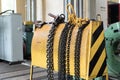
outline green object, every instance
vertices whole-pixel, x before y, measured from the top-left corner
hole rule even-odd
[[[33,34],[32,32],[26,32],[26,56],[31,56],[31,45]]]
[[[109,76],[115,77],[120,80],[120,50],[119,52],[120,46],[120,22],[116,22],[118,23],[111,24],[106,30],[105,33],[106,45],[107,59],[108,72]]]
[[[26,46],[26,50],[24,56],[26,58],[30,58],[31,56],[31,45],[33,34],[32,30],[33,32],[33,24],[29,24],[27,25],[26,23],[25,27],[24,38],[25,36],[24,41]]]

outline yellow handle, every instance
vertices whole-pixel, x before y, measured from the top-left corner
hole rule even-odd
[[[70,4],[68,4],[67,7],[67,11],[68,15],[73,14],[75,15],[75,11],[72,5]],[[71,8],[69,9],[69,6]],[[72,11],[68,11],[70,10],[71,10]]]
[[[78,25],[79,26],[85,22],[89,20],[87,18],[83,19],[81,18],[77,18],[76,15],[75,11],[72,5],[70,4],[68,4],[67,7],[68,18],[68,22],[70,22],[72,24]]]
[[[67,10],[66,8],[68,15],[68,22],[70,22],[72,24],[76,24],[76,16],[73,6],[70,4],[68,4],[67,6]]]

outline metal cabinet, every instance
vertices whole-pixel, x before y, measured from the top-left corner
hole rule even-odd
[[[10,62],[14,62],[23,61],[23,49],[22,44],[23,46],[22,35],[22,19],[21,15],[17,14],[12,14],[8,15],[1,15],[0,18],[0,59]]]

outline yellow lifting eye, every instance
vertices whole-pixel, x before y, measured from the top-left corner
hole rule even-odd
[[[83,18],[85,19],[79,18],[77,17],[74,9],[72,5],[70,4],[68,4],[67,7],[66,12],[67,10],[68,16],[68,22],[70,22],[72,24],[78,25],[80,28],[81,25],[86,23],[87,20],[88,22],[88,18]]]

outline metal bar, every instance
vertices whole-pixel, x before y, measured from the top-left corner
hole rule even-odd
[[[76,15],[79,17],[83,18],[83,0],[76,0]]]
[[[31,0],[27,0],[26,6],[27,4],[26,9],[26,16],[27,20],[26,18],[27,21],[32,21],[32,5],[31,7],[32,3],[31,5]]]
[[[76,13],[77,17],[80,17],[80,13],[79,15],[80,10],[79,5],[80,7],[79,2],[79,0],[76,0]]]
[[[78,7],[80,7],[80,11],[79,14],[80,12],[80,17],[83,18],[83,0],[80,0],[80,5],[82,5]]]
[[[74,0],[71,0],[71,3],[74,8]]]
[[[36,0],[32,0],[31,5],[32,10],[31,11],[31,15],[32,21],[35,21],[36,19]]]
[[[65,17],[65,21],[67,21],[68,15],[66,9],[66,5],[68,4],[69,0],[65,0],[63,1],[64,7],[64,11],[63,9],[66,19]]]

